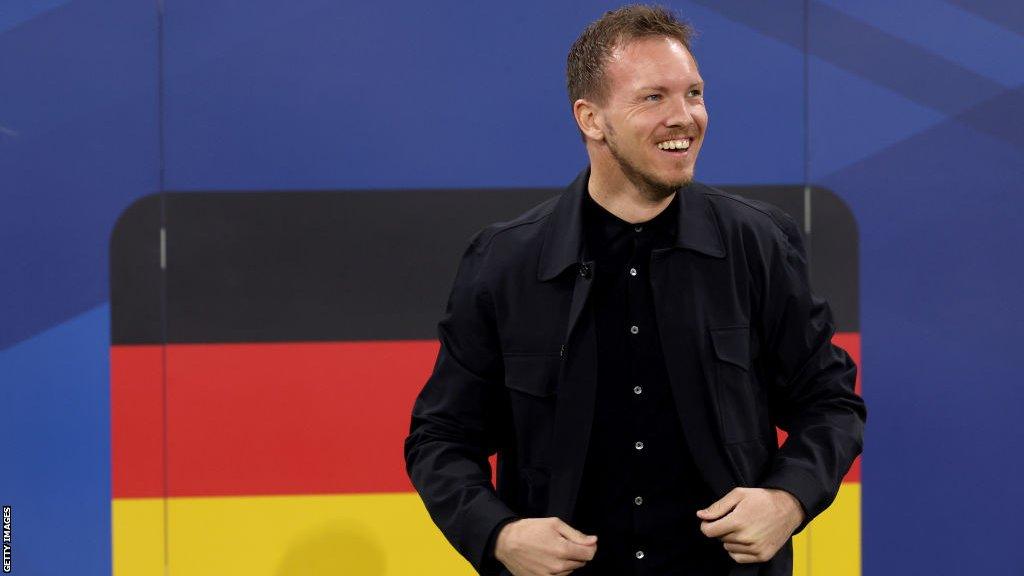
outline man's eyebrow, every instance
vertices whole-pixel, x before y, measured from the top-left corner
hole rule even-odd
[[[651,86],[644,86],[637,88],[636,92],[653,91],[668,91],[664,86],[656,85]],[[689,87],[700,86],[704,84],[703,80],[690,83]]]

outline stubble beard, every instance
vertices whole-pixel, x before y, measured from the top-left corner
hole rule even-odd
[[[680,188],[692,182],[692,173],[673,181],[666,182],[647,172],[631,161],[629,157],[621,152],[615,142],[615,132],[609,123],[606,139],[609,151],[618,164],[623,174],[649,201],[660,201],[670,196]]]

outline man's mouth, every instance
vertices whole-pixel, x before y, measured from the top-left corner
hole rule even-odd
[[[668,140],[657,143],[657,148],[664,151],[675,154],[683,154],[689,149],[692,139],[690,138],[684,138],[682,139],[676,139]]]

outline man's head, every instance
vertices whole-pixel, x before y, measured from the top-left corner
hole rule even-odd
[[[590,157],[592,169],[612,178],[623,177],[652,199],[663,198],[693,178],[694,167],[708,121],[703,99],[703,81],[690,51],[691,28],[662,7],[628,6],[608,13],[588,26],[570,49],[567,65],[567,83],[574,114]]]

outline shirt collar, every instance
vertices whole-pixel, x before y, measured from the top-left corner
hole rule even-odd
[[[558,198],[544,225],[543,242],[540,250],[537,276],[540,281],[550,280],[572,265],[580,262],[583,257],[583,210],[590,170],[588,165]],[[714,211],[710,203],[700,189],[703,185],[692,183],[681,188],[676,195],[675,246],[718,258],[726,257],[726,253]]]
[[[589,193],[584,193],[583,228],[590,246],[607,245],[624,235],[641,233],[647,236],[664,239],[670,243],[675,240],[678,221],[678,200],[679,196],[678,191],[667,206],[653,218],[647,221],[638,223],[629,223],[609,211],[594,200]]]

